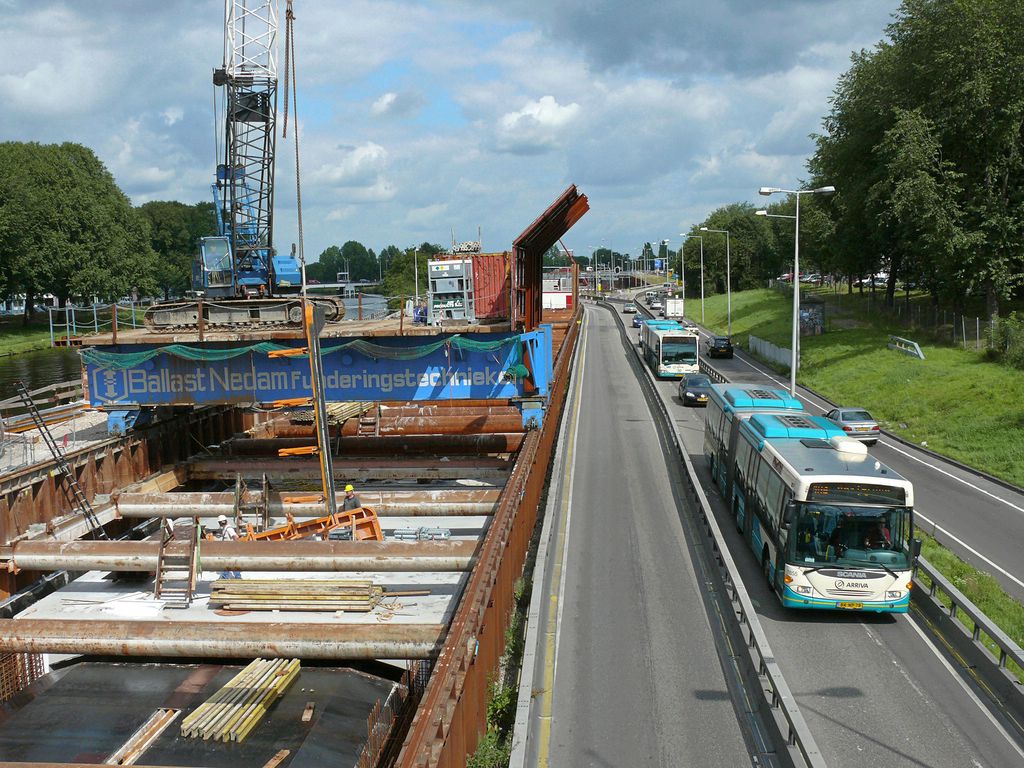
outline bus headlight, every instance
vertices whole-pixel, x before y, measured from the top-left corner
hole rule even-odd
[[[795,588],[797,593],[805,595],[810,595],[812,592],[812,587],[804,585],[802,586],[798,586]]]
[[[899,589],[895,591],[886,591],[886,600],[897,600],[902,597],[902,593]]]

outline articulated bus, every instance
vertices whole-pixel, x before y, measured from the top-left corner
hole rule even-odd
[[[732,508],[738,528],[758,559],[769,584],[785,607],[853,610],[905,613],[909,608],[913,553],[913,486],[907,479],[869,456],[862,442],[847,438],[838,427],[820,417],[792,414],[755,414],[740,425],[735,457]]]
[[[696,331],[684,327],[677,321],[645,321],[640,327],[640,346],[645,359],[656,376],[681,378],[684,374],[699,372],[698,357],[699,338]]]
[[[704,451],[711,474],[725,499],[732,498],[732,471],[739,425],[744,420],[756,413],[777,413],[804,412],[802,404],[783,390],[769,389],[763,386],[729,384],[725,385],[713,385],[708,401],[705,417],[705,430]]]

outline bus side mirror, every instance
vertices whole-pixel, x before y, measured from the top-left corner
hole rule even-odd
[[[912,543],[912,555],[914,559],[918,559],[920,557],[922,546],[922,539],[914,539]]]
[[[788,529],[796,516],[796,503],[791,500],[787,502],[783,511],[783,515],[781,525],[783,529]]]

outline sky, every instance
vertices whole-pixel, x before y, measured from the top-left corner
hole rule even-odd
[[[599,0],[293,0],[304,248],[308,261],[330,246],[354,239],[378,251],[385,246],[475,240],[480,230],[485,251],[503,250],[572,183],[588,196],[591,210],[564,238],[567,247],[584,256],[597,246],[637,255],[643,243],[667,238],[678,248],[679,235],[726,203],[758,200],[759,186],[794,188],[807,176],[806,162],[838,78],[850,65],[850,53],[879,43],[899,3],[892,0]],[[223,61],[224,13],[221,0],[0,0],[0,104],[0,141],[79,142],[94,150],[135,205],[154,200],[209,201],[219,135],[211,73]],[[284,253],[297,238],[294,130],[278,141],[275,246]]]

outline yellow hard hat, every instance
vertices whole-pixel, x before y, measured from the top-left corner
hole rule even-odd
[[[347,484],[345,487],[345,492],[350,492],[354,491],[354,488],[352,484]]]

